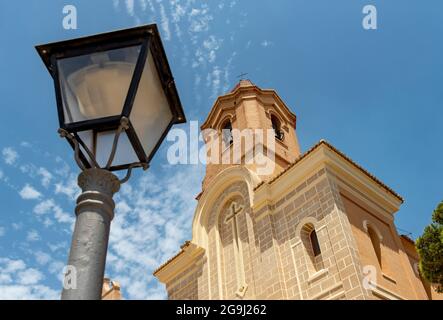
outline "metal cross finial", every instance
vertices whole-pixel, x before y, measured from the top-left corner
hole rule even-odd
[[[244,80],[246,75],[248,75],[248,73],[242,73],[236,77],[240,79],[240,80]]]

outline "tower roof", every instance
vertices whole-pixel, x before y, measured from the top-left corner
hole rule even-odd
[[[247,79],[241,79],[230,92],[232,93],[236,91],[238,88],[243,87],[253,87],[254,85],[251,80]]]
[[[220,106],[222,103],[230,100],[240,96],[244,93],[249,93],[253,92],[258,96],[272,96],[277,103],[281,106],[283,112],[293,125],[295,128],[296,121],[296,117],[294,113],[290,110],[279,96],[275,90],[271,89],[263,89],[254,84],[251,80],[247,79],[242,79],[236,84],[232,90],[225,94],[220,96],[217,98],[208,115],[207,118],[201,126],[201,130],[208,128],[210,128],[214,121],[216,122],[221,113],[222,109]],[[226,107],[230,109],[230,106]]]

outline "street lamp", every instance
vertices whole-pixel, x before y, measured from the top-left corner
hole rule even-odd
[[[79,175],[78,182],[82,192],[77,201],[76,212],[77,217],[74,230],[68,265],[74,267],[77,285],[77,289],[63,287],[62,299],[100,299],[109,235],[110,224],[113,218],[115,205],[112,197],[129,178],[133,168],[140,167],[146,170],[150,162],[172,125],[186,122],[185,117],[156,24],[144,26],[77,39],[42,45],[36,47],[54,81],[60,129],[59,134],[67,140],[74,150],[75,160],[83,172]],[[119,170],[127,170],[126,176],[121,180],[111,172]]]

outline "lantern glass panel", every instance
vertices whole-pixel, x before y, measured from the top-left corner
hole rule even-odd
[[[155,147],[160,140],[173,119],[173,115],[171,110],[160,79],[157,70],[152,54],[149,49],[148,55],[135,98],[130,116],[130,120],[147,157],[149,158]]]
[[[78,134],[87,147],[95,156],[97,162],[100,167],[105,167],[110,156],[116,132],[115,130],[94,133],[91,129],[87,131],[79,132]],[[112,167],[134,163],[138,163],[139,160],[128,138],[127,134],[123,131],[120,135],[114,159],[112,162]],[[86,156],[86,153],[82,147],[82,151]]]
[[[58,67],[65,122],[65,124],[120,115],[122,112],[124,104],[134,72],[135,67],[140,51],[141,46],[139,45],[66,58],[58,60]]]

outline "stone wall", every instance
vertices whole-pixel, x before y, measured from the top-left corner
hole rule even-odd
[[[403,298],[408,299],[427,298],[426,292],[414,278],[411,260],[406,253],[391,218],[382,219],[378,214],[343,190],[336,176],[324,167],[290,188],[269,204],[254,212],[249,205],[250,201],[246,182],[236,182],[224,189],[213,205],[205,228],[208,234],[206,251],[199,260],[168,283],[167,288],[170,299],[370,299]],[[365,223],[369,223],[382,233],[381,268],[370,239],[364,228]],[[377,290],[367,290],[363,285],[364,281],[363,266],[374,265],[377,271]],[[232,202],[244,209],[236,219],[237,240],[233,224],[226,222]],[[309,234],[315,230],[320,248],[320,254],[314,255]],[[246,285],[242,293],[242,284]]]

